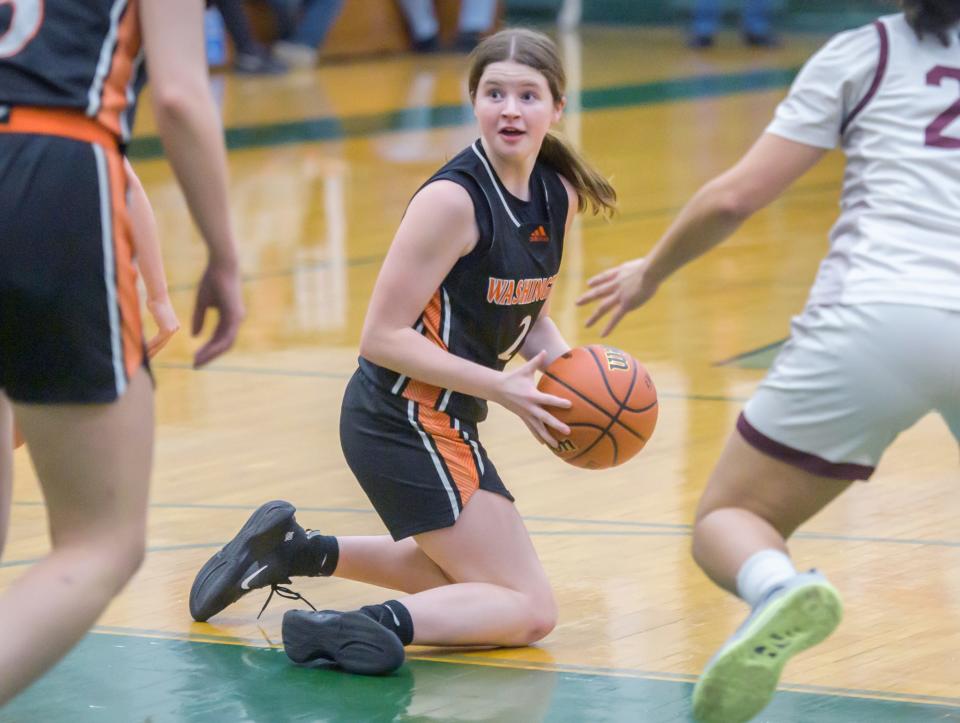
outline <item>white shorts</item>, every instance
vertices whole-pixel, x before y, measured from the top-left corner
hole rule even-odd
[[[917,306],[887,304],[812,306],[792,320],[792,334],[736,424],[745,441],[764,453],[817,475],[847,480],[868,479],[885,451],[897,435],[929,412],[937,411],[943,416],[956,439],[960,440],[960,312]]]

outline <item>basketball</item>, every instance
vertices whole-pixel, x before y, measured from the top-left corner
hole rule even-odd
[[[575,466],[591,469],[604,469],[623,464],[640,452],[654,431],[658,414],[658,401],[654,383],[644,367],[625,351],[601,345],[590,345],[573,349],[556,359],[544,372],[537,387],[545,393],[569,399],[573,405],[568,409],[552,407],[548,411],[570,428],[570,435],[561,439],[555,429],[547,428],[560,444],[552,451],[563,460]]]

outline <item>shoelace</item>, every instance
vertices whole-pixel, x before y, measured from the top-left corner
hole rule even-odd
[[[258,621],[276,593],[280,597],[292,600],[300,600],[306,603],[315,613],[317,610],[307,599],[300,594],[287,587],[274,583],[266,600],[257,616]]]

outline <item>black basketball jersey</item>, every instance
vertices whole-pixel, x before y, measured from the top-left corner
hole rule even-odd
[[[417,331],[448,352],[499,371],[518,352],[550,293],[559,272],[568,207],[567,192],[557,172],[538,160],[530,178],[530,200],[525,202],[510,194],[500,181],[478,140],[442,167],[424,185],[443,178],[461,185],[471,196],[480,233],[476,246],[453,266],[415,324]],[[360,366],[364,374],[382,389],[464,420],[479,422],[487,416],[487,401],[434,386],[379,366],[361,357]]]
[[[19,105],[78,109],[99,121],[122,140],[128,140],[136,95],[143,83],[144,73],[137,0],[12,0],[0,4],[0,105]]]

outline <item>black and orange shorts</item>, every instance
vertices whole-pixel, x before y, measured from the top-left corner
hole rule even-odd
[[[110,403],[122,395],[132,374],[145,360],[132,238],[126,203],[127,184],[122,155],[115,137],[93,120],[76,111],[28,108],[1,109],[0,118],[0,388],[14,401],[29,403]]]
[[[513,499],[479,441],[475,424],[460,420],[383,390],[376,386],[358,369],[348,384],[343,401],[340,419],[341,445],[348,464],[394,540],[454,525],[474,492],[481,489]]]

